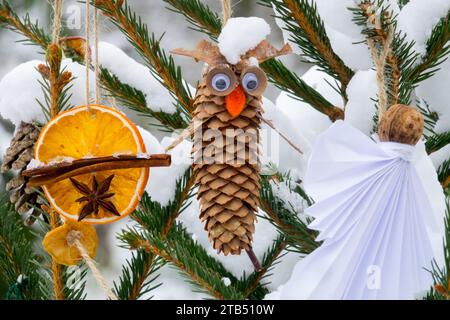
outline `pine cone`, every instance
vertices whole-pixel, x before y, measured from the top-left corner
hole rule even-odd
[[[235,148],[234,153],[227,154],[228,159],[242,160],[242,164],[230,163],[217,163],[207,164],[194,162],[194,173],[196,177],[196,184],[199,185],[198,198],[200,202],[201,212],[200,217],[202,221],[206,221],[205,228],[208,232],[210,241],[218,252],[222,252],[226,255],[230,254],[237,255],[243,250],[250,250],[252,246],[252,239],[255,228],[256,214],[259,204],[259,175],[260,169],[258,143],[262,109],[260,100],[250,96],[247,105],[239,116],[233,119],[226,109],[224,97],[216,96],[211,93],[203,80],[199,87],[195,103],[194,121],[200,121],[202,125],[202,137],[194,136],[194,161],[199,155],[200,151],[202,155],[215,156],[207,149],[216,149],[226,151],[226,146],[232,144],[236,145],[237,138],[227,139],[227,130],[234,130],[241,129],[248,135],[252,131],[255,140],[247,139],[241,149]],[[223,139],[212,139],[205,132],[209,129],[215,129],[221,132]],[[246,152],[241,152],[244,147]],[[250,159],[257,159],[251,162]]]
[[[26,188],[26,180],[21,176],[21,172],[25,169],[33,158],[34,150],[34,146],[41,130],[34,125],[29,123],[21,122],[4,156],[1,168],[1,172],[4,173],[12,169],[19,171],[17,176],[11,179],[6,185],[6,191],[10,191],[10,201],[15,204],[15,208],[20,214],[24,214],[38,204],[38,194],[35,189],[31,190]],[[27,223],[30,224],[34,223],[39,214],[38,210],[33,210],[27,219]]]

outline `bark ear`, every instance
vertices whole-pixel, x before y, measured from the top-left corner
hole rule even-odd
[[[201,40],[198,44],[195,50],[192,51],[180,48],[170,51],[170,53],[178,55],[186,56],[194,58],[196,62],[200,61],[204,62],[211,66],[223,64],[227,64],[226,60],[221,54],[218,46],[206,40]]]
[[[246,53],[245,58],[249,59],[253,57],[257,59],[259,63],[261,63],[268,60],[279,56],[286,55],[292,53],[292,49],[290,45],[286,44],[279,50],[270,44],[267,40],[263,40],[257,47],[250,51]]]

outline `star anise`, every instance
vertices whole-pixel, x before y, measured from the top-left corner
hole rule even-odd
[[[120,216],[120,215],[114,204],[110,201],[106,200],[114,196],[114,193],[108,193],[114,175],[111,175],[100,183],[99,183],[94,175],[92,183],[92,189],[85,184],[78,181],[73,178],[69,178],[75,188],[84,196],[76,200],[76,202],[87,202],[81,210],[80,212],[78,221],[80,221],[92,214],[98,215],[100,207],[101,208],[113,214],[113,215]]]

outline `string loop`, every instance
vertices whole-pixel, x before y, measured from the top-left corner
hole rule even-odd
[[[225,25],[232,15],[232,11],[231,0],[221,0],[222,6],[223,21],[223,25]]]
[[[76,230],[71,230],[67,235],[67,243],[71,246],[75,246],[78,250],[93,274],[95,279],[102,289],[107,295],[111,300],[118,300],[117,296],[113,292],[109,286],[106,280],[100,272],[96,265],[94,260],[90,257],[86,249],[81,242],[81,232]]]

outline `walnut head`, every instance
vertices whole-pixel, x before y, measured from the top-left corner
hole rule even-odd
[[[378,133],[381,142],[396,142],[405,144],[414,145],[419,141],[423,134],[424,126],[424,120],[422,114],[412,107],[400,104],[397,104],[390,107],[383,116],[380,123]]]
[[[207,63],[208,67],[204,76],[208,89],[215,95],[225,97],[226,105],[228,111],[233,117],[237,117],[244,110],[248,95],[256,97],[261,97],[267,86],[268,81],[265,72],[259,68],[258,64],[275,57],[288,54],[292,52],[290,45],[286,44],[279,50],[273,47],[267,40],[263,40],[259,45],[242,56],[240,61],[235,65],[228,63],[225,57],[222,55],[218,46],[202,39],[198,44],[195,50],[175,49],[170,52],[174,54],[191,57],[197,61],[201,61]]]

